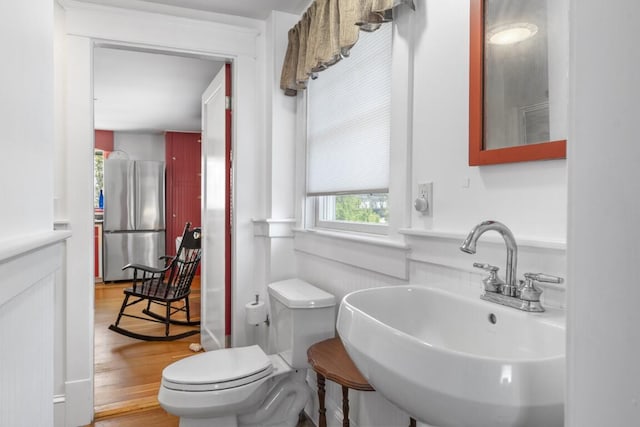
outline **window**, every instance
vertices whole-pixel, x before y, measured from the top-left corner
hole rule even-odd
[[[386,234],[388,218],[388,193],[377,193],[373,194],[352,194],[329,196],[321,196],[317,197],[316,226],[343,230],[363,232],[378,234]]]
[[[100,205],[100,194],[103,189],[104,183],[104,165],[105,153],[101,150],[94,150],[94,208],[103,208]]]
[[[317,79],[310,82],[308,87],[307,130],[307,196],[314,198],[316,206],[316,226],[386,234],[388,219],[389,160],[391,121],[391,75],[392,27],[389,23],[373,33],[360,32],[360,40],[353,48],[349,57],[319,74]]]

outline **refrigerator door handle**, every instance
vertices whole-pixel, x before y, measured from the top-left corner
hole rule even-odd
[[[132,224],[132,230],[138,230],[138,222],[136,217],[137,215],[138,200],[139,196],[137,191],[138,187],[137,180],[138,180],[137,173],[137,167],[135,161],[131,161],[129,168],[129,180],[128,182],[130,187],[128,192],[129,200],[129,208],[127,212],[129,219],[130,224]]]

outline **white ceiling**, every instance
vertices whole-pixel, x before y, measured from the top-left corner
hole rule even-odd
[[[109,48],[96,48],[94,54],[94,128],[99,129],[121,131],[199,131],[201,127],[201,95],[223,65],[222,62],[178,56]]]
[[[262,20],[266,19],[271,11],[274,10],[301,15],[302,13],[311,2],[311,0],[79,0],[92,3],[122,7],[128,7],[134,9],[152,9],[154,6],[163,5],[209,12],[239,16]]]
[[[200,115],[200,96],[223,64],[219,62],[203,59],[105,47],[96,48],[94,56],[94,125],[96,129],[120,131],[197,131],[201,130]],[[240,16],[256,19],[265,19],[273,9],[301,15],[311,0],[80,0],[87,2],[113,6],[150,10],[156,7],[168,6],[186,9]]]

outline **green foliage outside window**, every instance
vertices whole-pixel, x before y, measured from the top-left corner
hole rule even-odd
[[[336,196],[335,201],[335,219],[341,221],[345,221],[367,223],[386,223],[388,218],[387,199],[387,195],[370,195],[350,195]]]

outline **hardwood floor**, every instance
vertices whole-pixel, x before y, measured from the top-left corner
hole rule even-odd
[[[167,414],[158,406],[157,395],[160,383],[162,369],[172,362],[194,354],[189,348],[189,343],[199,343],[199,335],[169,342],[151,342],[132,339],[109,330],[108,326],[115,321],[123,299],[122,289],[130,285],[127,283],[97,284],[95,292],[95,367],[94,380],[95,418],[98,422],[92,425],[105,427],[117,425],[128,426],[151,425],[161,427],[177,426],[177,418]],[[140,332],[162,334],[164,325],[135,319],[122,319],[121,326]],[[200,289],[199,278],[195,278],[190,303],[192,318],[200,318]],[[118,418],[120,424],[115,424],[108,418],[123,414],[130,414],[132,424],[128,424],[126,420]],[[140,416],[149,417],[148,422],[140,423]]]
[[[179,418],[166,413],[163,409],[158,407],[158,408],[123,414],[111,417],[98,419],[87,427],[159,427],[179,427]]]

